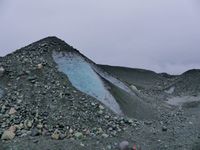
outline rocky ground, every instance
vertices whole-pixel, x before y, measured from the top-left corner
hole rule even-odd
[[[126,145],[130,149],[155,150],[200,150],[200,106],[198,101],[192,102],[186,105],[169,105],[166,101],[171,97],[186,95],[198,97],[200,88],[199,84],[200,80],[198,70],[189,71],[182,75],[178,76],[173,76],[161,74],[147,73],[143,70],[146,79],[145,84],[140,71],[141,83],[138,78],[136,82],[133,77],[135,71],[138,75],[138,70],[128,70],[124,69],[126,76],[123,72],[123,67],[120,71],[113,66],[113,71],[102,66],[101,68],[116,77],[130,85],[135,83],[139,92],[138,96],[154,109],[157,114],[155,118],[147,118],[120,116],[115,114],[96,99],[81,92],[73,87],[66,75],[58,71],[56,64],[53,60],[52,53],[54,50],[61,51],[77,51],[62,41],[54,37],[49,37],[22,48],[0,59],[0,150],[32,150],[41,149],[48,150],[93,149],[125,149]],[[166,90],[174,85],[175,89],[172,93],[166,93]],[[143,109],[138,111],[143,114]],[[127,75],[131,72],[131,77]]]

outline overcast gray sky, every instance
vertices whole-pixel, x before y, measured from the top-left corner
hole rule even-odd
[[[47,36],[56,36],[66,41],[66,42],[79,50],[97,63],[150,69],[159,72],[166,72],[174,74],[183,72],[192,68],[200,68],[200,4],[199,0],[0,0],[0,55],[3,56],[15,50]]]

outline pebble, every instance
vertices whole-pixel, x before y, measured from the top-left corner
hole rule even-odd
[[[100,105],[99,104],[99,109],[102,110],[106,109],[103,107],[105,106]]]
[[[39,130],[37,128],[33,128],[31,131],[31,136],[39,136],[40,134]]]
[[[17,129],[16,126],[11,126],[8,130],[14,133],[15,133]]]
[[[167,131],[167,127],[165,126],[163,126],[162,129],[162,131]]]
[[[102,137],[107,138],[109,137],[109,135],[104,133],[103,135],[102,133]]]
[[[119,150],[129,150],[129,142],[127,141],[121,141],[123,142],[119,143]]]
[[[10,109],[8,114],[10,115],[13,115],[17,112],[15,108],[13,107],[11,108]]]
[[[58,131],[56,130],[51,136],[52,139],[57,140],[60,138],[60,135]]]
[[[74,135],[75,137],[79,139],[83,137],[83,134],[80,132],[76,132]]]
[[[27,127],[30,128],[32,127],[32,121],[28,121],[27,123]]]
[[[37,128],[40,129],[44,128],[43,127],[43,126],[40,122],[38,125],[37,123]]]
[[[38,69],[42,69],[43,67],[43,65],[42,64],[38,64],[37,67]]]

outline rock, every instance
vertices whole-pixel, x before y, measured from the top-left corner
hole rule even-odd
[[[32,121],[28,121],[27,123],[27,127],[30,128],[32,127]]]
[[[0,77],[3,76],[3,75],[5,71],[5,70],[1,65],[0,70]]]
[[[80,146],[84,147],[85,145],[82,143],[80,143]]]
[[[78,139],[79,139],[83,137],[83,134],[81,132],[77,132],[73,135]]]
[[[162,131],[167,131],[167,127],[165,126],[163,126],[162,129]]]
[[[112,149],[112,147],[113,146],[109,145],[108,144],[107,149],[111,150],[109,149]]]
[[[15,133],[17,129],[16,126],[11,126],[8,130],[14,133]]]
[[[15,133],[9,130],[8,130],[4,131],[4,132],[1,138],[3,140],[11,140],[15,137]]]
[[[37,67],[37,69],[42,69],[43,67],[43,65],[42,64],[38,64]]]
[[[15,108],[13,107],[11,108],[10,109],[8,114],[10,115],[13,115],[17,112]]]
[[[147,125],[152,125],[152,122],[150,121],[145,121],[144,124]]]
[[[108,138],[109,136],[110,135],[103,133],[105,134],[102,134],[103,139],[104,138]]]
[[[34,142],[32,143],[36,143],[40,142],[36,139],[32,141]]]
[[[63,140],[66,136],[66,134],[60,134],[59,137],[59,139]]]
[[[70,128],[69,133],[72,134],[74,132],[73,129]]]
[[[33,128],[31,131],[31,136],[39,136],[40,134],[39,130],[37,128]]]
[[[60,138],[60,135],[58,130],[55,130],[53,134],[51,136],[52,139],[57,140]]]
[[[104,113],[102,112],[104,111],[100,110],[99,109],[98,114],[102,115]]]
[[[106,109],[103,107],[105,106],[100,105],[99,104],[99,109],[102,110]]]
[[[132,85],[130,87],[132,91],[137,92],[139,92],[136,86]]]
[[[129,150],[129,142],[127,141],[121,141],[123,142],[119,143],[119,150]]]
[[[38,129],[42,129],[43,128],[43,124],[39,123],[37,126]]]

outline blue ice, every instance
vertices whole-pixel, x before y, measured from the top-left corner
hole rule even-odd
[[[54,61],[57,63],[59,71],[65,73],[68,77],[73,86],[79,90],[93,97],[94,97],[103,103],[108,107],[115,112],[119,114],[121,113],[121,111],[118,104],[110,93],[105,87],[104,84],[100,78],[97,74],[92,68],[90,64],[84,58],[77,54],[72,52],[54,52],[53,55]]]

